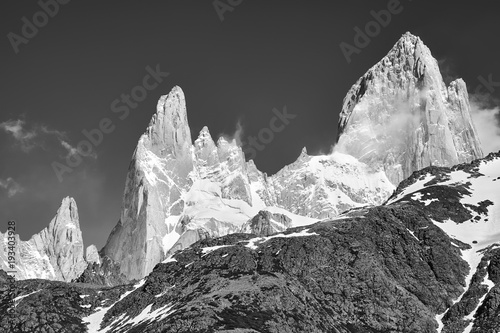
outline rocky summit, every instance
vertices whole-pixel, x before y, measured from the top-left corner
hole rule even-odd
[[[427,46],[416,36],[406,33],[383,59],[373,67],[354,84],[345,97],[339,123],[339,136],[336,148],[340,151],[349,154],[374,167],[382,167],[391,181],[396,185],[414,172],[430,165],[441,166],[450,166],[483,157],[477,133],[471,120],[469,99],[465,82],[459,78],[447,86],[444,82],[437,63]]]

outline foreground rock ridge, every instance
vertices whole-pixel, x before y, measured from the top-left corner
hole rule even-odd
[[[83,272],[87,265],[82,235],[80,228],[77,205],[73,198],[67,197],[62,200],[61,205],[56,214],[47,227],[40,232],[34,235],[27,241],[20,240],[18,235],[16,235],[17,241],[15,278],[20,279],[39,278],[63,281],[70,281],[78,276]],[[8,272],[6,255],[7,253],[8,241],[7,234],[0,233],[0,238],[2,241],[2,250],[0,254],[2,269]],[[88,250],[90,254],[95,247],[91,245]],[[97,260],[94,256],[90,261]]]
[[[145,278],[132,284],[113,288],[84,284],[71,284],[42,280],[25,280],[15,282],[16,317],[0,317],[0,332],[32,332],[38,330],[66,332],[146,332],[157,333],[252,332],[291,333],[314,332],[459,333],[497,333],[500,329],[500,173],[500,152],[472,162],[452,167],[429,167],[415,173],[403,182],[384,205],[354,209],[335,218],[265,236],[240,233],[199,241],[162,262]],[[260,230],[272,220],[287,220],[262,211],[250,224]],[[0,292],[0,312],[7,307],[6,286]],[[0,270],[0,281],[6,279]]]
[[[345,97],[339,123],[339,136],[336,148],[374,167],[383,167],[390,180],[396,185],[414,172],[430,165],[441,166],[450,166],[464,162],[469,162],[483,156],[478,137],[470,116],[470,106],[465,82],[459,78],[447,86],[444,82],[437,63],[427,46],[416,36],[406,32],[386,56],[355,83]]]

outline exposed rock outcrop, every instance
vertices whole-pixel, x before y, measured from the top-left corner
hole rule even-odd
[[[291,227],[292,227],[292,222],[290,218],[283,214],[272,213],[267,211],[260,211],[259,213],[246,223],[242,227],[240,232],[254,234],[260,236],[268,236],[275,233],[282,232]]]
[[[93,245],[88,246],[85,252],[85,258],[87,263],[93,263],[100,264],[101,262],[101,260],[97,249],[95,245],[91,244]]]
[[[109,286],[114,286],[123,285],[129,283],[128,279],[120,271],[120,265],[114,262],[108,257],[104,256],[99,262],[89,262],[87,267],[78,278],[75,279],[71,282],[90,284],[94,285]]]

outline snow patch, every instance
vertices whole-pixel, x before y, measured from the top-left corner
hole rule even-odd
[[[480,283],[488,286],[488,290],[479,300],[478,304],[474,310],[466,316],[465,315],[464,320],[468,320],[472,321],[468,325],[463,332],[464,333],[470,333],[473,327],[474,321],[474,317],[477,312],[477,311],[481,305],[491,289],[495,286],[494,282],[489,279],[489,274],[487,274],[483,279],[482,283]],[[489,261],[487,265],[488,267],[489,265]]]
[[[165,235],[162,239],[162,244],[164,255],[172,248],[179,239],[180,237],[180,233],[179,235],[176,231],[172,231],[172,232],[165,234]]]
[[[176,310],[171,310],[174,305],[168,304],[153,311],[151,311],[153,304],[149,304],[140,314],[135,317],[130,318],[124,321],[123,320],[126,316],[123,314],[116,319],[110,323],[108,327],[112,327],[114,331],[115,331],[128,325],[131,325],[130,329],[139,324],[144,322],[159,321],[163,320]]]
[[[16,307],[20,302],[21,300],[40,291],[43,289],[39,289],[39,290],[29,293],[25,295],[19,296],[15,298],[14,299],[13,301]]]
[[[311,236],[320,235],[316,233],[308,233],[310,229],[308,229],[301,230],[303,231],[287,234],[278,234],[266,237],[259,237],[250,239],[246,245],[244,246],[254,250],[256,250],[260,244],[264,243],[271,239],[276,238],[285,238],[300,237]]]
[[[176,262],[178,261],[174,258],[173,257],[173,256],[168,257],[170,258],[165,259],[162,263]]]
[[[420,240],[416,236],[414,232],[407,228],[407,230],[416,240],[420,242]]]
[[[170,290],[176,286],[174,285],[170,287],[166,290],[159,294],[155,295],[155,298],[159,298],[163,296]]]
[[[146,279],[141,279],[137,284],[133,286],[133,289],[124,293],[117,302],[114,303],[107,307],[97,307],[96,309],[97,311],[86,317],[82,318],[82,322],[86,323],[88,327],[88,333],[105,333],[109,331],[110,327],[108,326],[102,330],[100,328],[102,321],[104,317],[108,311],[110,309],[117,303],[139,288],[144,285]]]
[[[202,257],[212,252],[221,248],[229,247],[233,245],[222,245],[218,246],[208,247],[202,248],[202,253],[203,253]]]

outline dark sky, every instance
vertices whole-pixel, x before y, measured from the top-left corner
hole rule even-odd
[[[342,42],[353,44],[355,26],[363,29],[373,18],[369,11],[386,9],[392,1],[295,1],[243,0],[220,20],[212,1],[167,0],[161,1],[73,1],[59,6],[59,10],[36,34],[19,45],[17,54],[8,38],[10,32],[22,36],[23,16],[31,23],[42,7],[35,1],[5,0],[0,3],[1,56],[0,121],[4,130],[0,130],[0,230],[5,231],[8,219],[15,219],[23,240],[47,226],[64,196],[73,196],[77,201],[85,244],[95,243],[100,249],[118,219],[128,165],[137,142],[155,111],[158,98],[177,84],[184,90],[193,140],[204,125],[208,126],[214,139],[221,133],[233,134],[239,121],[244,128],[243,138],[269,126],[273,107],[297,115],[254,159],[261,170],[271,174],[295,160],[305,145],[311,155],[327,151],[335,143],[338,117],[343,98],[350,87],[365,71],[383,57],[404,32],[409,31],[421,37],[442,65],[447,78],[463,77],[472,91],[479,84],[478,75],[500,81],[499,12],[495,1],[400,1],[401,12],[392,16],[390,21],[348,64],[338,45]],[[84,137],[81,131],[95,129],[103,118],[110,118],[116,127],[113,132],[105,135],[101,144],[60,182],[51,167],[53,161],[65,163],[65,157]],[[122,121],[111,109],[111,103],[142,83],[147,67],[157,67],[170,74]],[[496,90],[492,96],[500,97]]]

